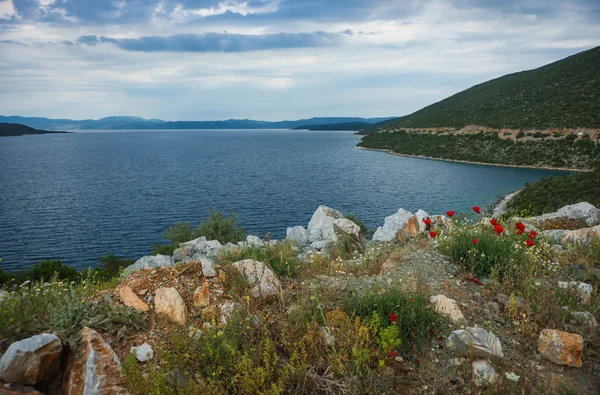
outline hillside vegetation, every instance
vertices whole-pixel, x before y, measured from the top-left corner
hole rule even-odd
[[[600,208],[600,170],[588,173],[573,174],[565,177],[550,177],[542,179],[532,184],[527,183],[523,189],[509,202],[508,207],[509,211],[521,215],[538,215],[549,212],[553,212],[563,206],[580,202],[586,201]]]
[[[452,160],[519,166],[544,167],[578,169],[592,169],[598,163],[600,156],[600,146],[587,135],[580,136],[574,135],[562,135],[555,137],[546,134],[536,138],[534,134],[523,134],[514,140],[510,138],[503,138],[496,132],[481,132],[473,134],[429,131],[419,132],[401,130],[393,132],[385,132],[370,134],[364,137],[358,146],[364,148],[388,150],[398,154],[419,156]]]
[[[536,69],[510,74],[472,87],[411,114],[392,121],[385,121],[375,126],[381,129],[448,127],[461,128],[471,124],[496,128],[526,129],[571,128],[600,128],[600,46]]]
[[[371,124],[364,122],[342,122],[344,123],[326,124],[314,125],[300,126],[293,129],[296,130],[306,130],[329,131],[339,131],[356,130],[360,130],[365,128],[371,126]]]

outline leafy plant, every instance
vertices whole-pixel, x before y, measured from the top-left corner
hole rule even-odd
[[[200,223],[196,229],[195,233],[196,237],[204,236],[209,240],[218,240],[220,243],[225,244],[229,242],[237,242],[246,238],[247,234],[245,230],[245,225],[236,225],[236,215],[233,211],[229,217],[224,217],[222,213],[212,208],[209,208],[209,218],[205,221]]]

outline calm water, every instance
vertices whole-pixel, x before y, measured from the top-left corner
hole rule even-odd
[[[317,206],[324,204],[359,217],[371,228],[383,223],[383,219],[401,207],[413,211],[421,208],[431,213],[445,212],[449,209],[468,210],[474,203],[483,206],[494,204],[498,197],[555,172],[470,165],[398,157],[382,153],[353,149],[360,138],[350,132],[266,131],[153,131],[83,132],[65,135],[48,135],[0,138],[0,255],[3,269],[13,270],[26,267],[45,259],[62,259],[64,263],[81,268],[96,265],[99,257],[111,253],[136,259],[150,252],[150,245],[161,241],[161,233],[173,222],[186,220],[195,224],[206,217],[209,205],[227,213],[234,209],[249,232],[262,236],[269,231],[275,239],[284,237],[287,226],[306,225]]]

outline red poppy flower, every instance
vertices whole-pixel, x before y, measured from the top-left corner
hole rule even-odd
[[[527,239],[526,244],[529,247],[531,247],[535,245],[534,241],[531,239]]]
[[[518,229],[516,233],[519,235],[521,235],[525,232],[524,229]]]
[[[455,215],[455,211],[448,211],[447,210],[446,215],[451,218]]]
[[[429,333],[432,337],[434,334],[434,329],[433,328],[429,330]]]
[[[397,316],[393,313],[395,312],[390,312],[389,315],[390,322],[393,323],[397,320]]]
[[[499,225],[499,224],[496,219],[492,219],[489,221],[491,225],[495,226],[495,227]]]
[[[537,237],[537,231],[536,233],[533,229],[529,234],[529,239],[531,239],[535,238],[536,235]]]
[[[397,357],[398,357],[398,353],[394,351],[391,351],[390,354],[390,356],[394,358]]]
[[[504,230],[504,228],[502,226],[498,225],[494,227],[495,231],[499,236]]]
[[[429,234],[431,238],[435,238],[437,234],[437,232],[433,231],[432,230]]]
[[[408,300],[411,302],[415,301],[414,300],[414,298],[412,297]]]
[[[517,222],[515,225],[517,229],[522,230],[524,231],[525,229],[525,225],[521,222]]]
[[[480,244],[479,243],[478,239],[473,239],[472,242],[476,245]]]
[[[428,218],[424,219],[423,218],[423,222],[427,225],[430,225],[432,222],[432,220]]]
[[[481,214],[481,211],[479,206],[473,206],[472,209],[474,211],[478,214]]]
[[[419,359],[415,359],[415,363],[418,365],[420,365],[420,363]]]

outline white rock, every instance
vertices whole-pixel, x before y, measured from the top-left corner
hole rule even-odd
[[[262,240],[257,236],[252,235],[248,235],[246,239],[246,242],[251,246],[256,248],[260,248],[264,247],[264,244]]]
[[[498,378],[496,373],[492,365],[486,360],[477,360],[472,362],[473,372],[473,379],[475,384],[479,387],[487,384],[492,385],[496,383]]]
[[[311,242],[310,247],[320,251],[321,250],[325,249],[333,242],[327,240],[323,240],[319,241]]]
[[[334,242],[337,241],[337,236],[335,232],[333,221],[335,219],[343,218],[342,213],[326,206],[320,206],[313,215],[308,225],[309,241],[310,243],[317,241],[326,240]]]
[[[504,356],[500,340],[492,333],[482,328],[474,327],[470,327],[463,330],[456,330],[451,333],[446,340],[446,346],[460,356],[469,357],[489,358],[496,357],[503,358]]]
[[[442,315],[449,317],[453,324],[458,325],[466,325],[467,321],[457,304],[455,300],[449,298],[444,295],[431,296],[430,301],[434,306],[435,311]]]
[[[556,211],[557,216],[562,217],[566,217],[572,219],[577,219],[598,218],[600,215],[600,210],[591,204],[587,202],[581,202],[579,203],[565,206]]]
[[[187,325],[189,317],[187,308],[181,296],[175,288],[158,288],[155,293],[155,310],[157,315],[164,316],[174,323],[184,326]]]
[[[137,360],[141,362],[145,362],[153,359],[154,353],[152,347],[147,343],[145,343],[140,346],[130,348],[130,353],[135,353],[136,357]]]
[[[561,244],[566,245],[576,245],[582,247],[587,247],[600,237],[600,225],[589,228],[585,228],[573,230],[565,230],[561,235],[560,240]]]
[[[593,286],[590,284],[579,282],[574,281],[570,282],[565,282],[559,281],[558,284],[559,287],[565,289],[575,289],[578,294],[581,298],[584,304],[588,304],[590,302],[593,290]]]
[[[401,208],[398,212],[392,215],[385,218],[384,224],[382,227],[378,227],[376,231],[373,236],[373,241],[379,241],[386,242],[394,240],[399,229],[404,228],[413,214],[410,212]]]
[[[241,261],[235,262],[232,266],[238,270],[246,279],[251,287],[251,294],[253,298],[275,297],[279,296],[281,285],[274,272],[265,264],[259,261],[251,259],[247,259]]]
[[[134,272],[142,270],[148,268],[157,268],[161,267],[172,266],[174,262],[171,256],[167,256],[159,254],[155,256],[145,256],[136,261],[135,263],[125,268],[123,272],[124,278]]]
[[[226,325],[229,319],[235,312],[242,312],[244,309],[242,305],[236,302],[226,302],[219,305],[220,315],[220,320],[223,325]]]
[[[222,248],[222,244],[217,240],[209,240],[211,241],[206,241],[205,243],[211,250],[220,249]]]
[[[214,270],[214,265],[213,261],[205,257],[201,257],[200,260],[202,267],[202,272],[205,277],[216,277],[217,273],[215,269]]]
[[[300,226],[291,227],[287,228],[286,233],[286,238],[294,242],[300,243],[302,245],[308,244],[309,240],[309,233],[304,227]]]
[[[197,243],[201,242],[205,242],[207,241],[206,237],[202,236],[200,237],[187,242],[181,243],[179,245],[180,247],[187,246],[196,246]]]
[[[40,334],[12,343],[0,359],[0,379],[10,383],[27,384],[32,385],[52,377],[60,368],[60,358],[62,350],[62,344],[59,338],[53,334]]]
[[[183,246],[178,248],[174,250],[173,255],[173,260],[176,261],[182,261],[184,258],[189,257],[191,258],[194,255],[195,251],[195,247],[190,245],[185,245]]]

